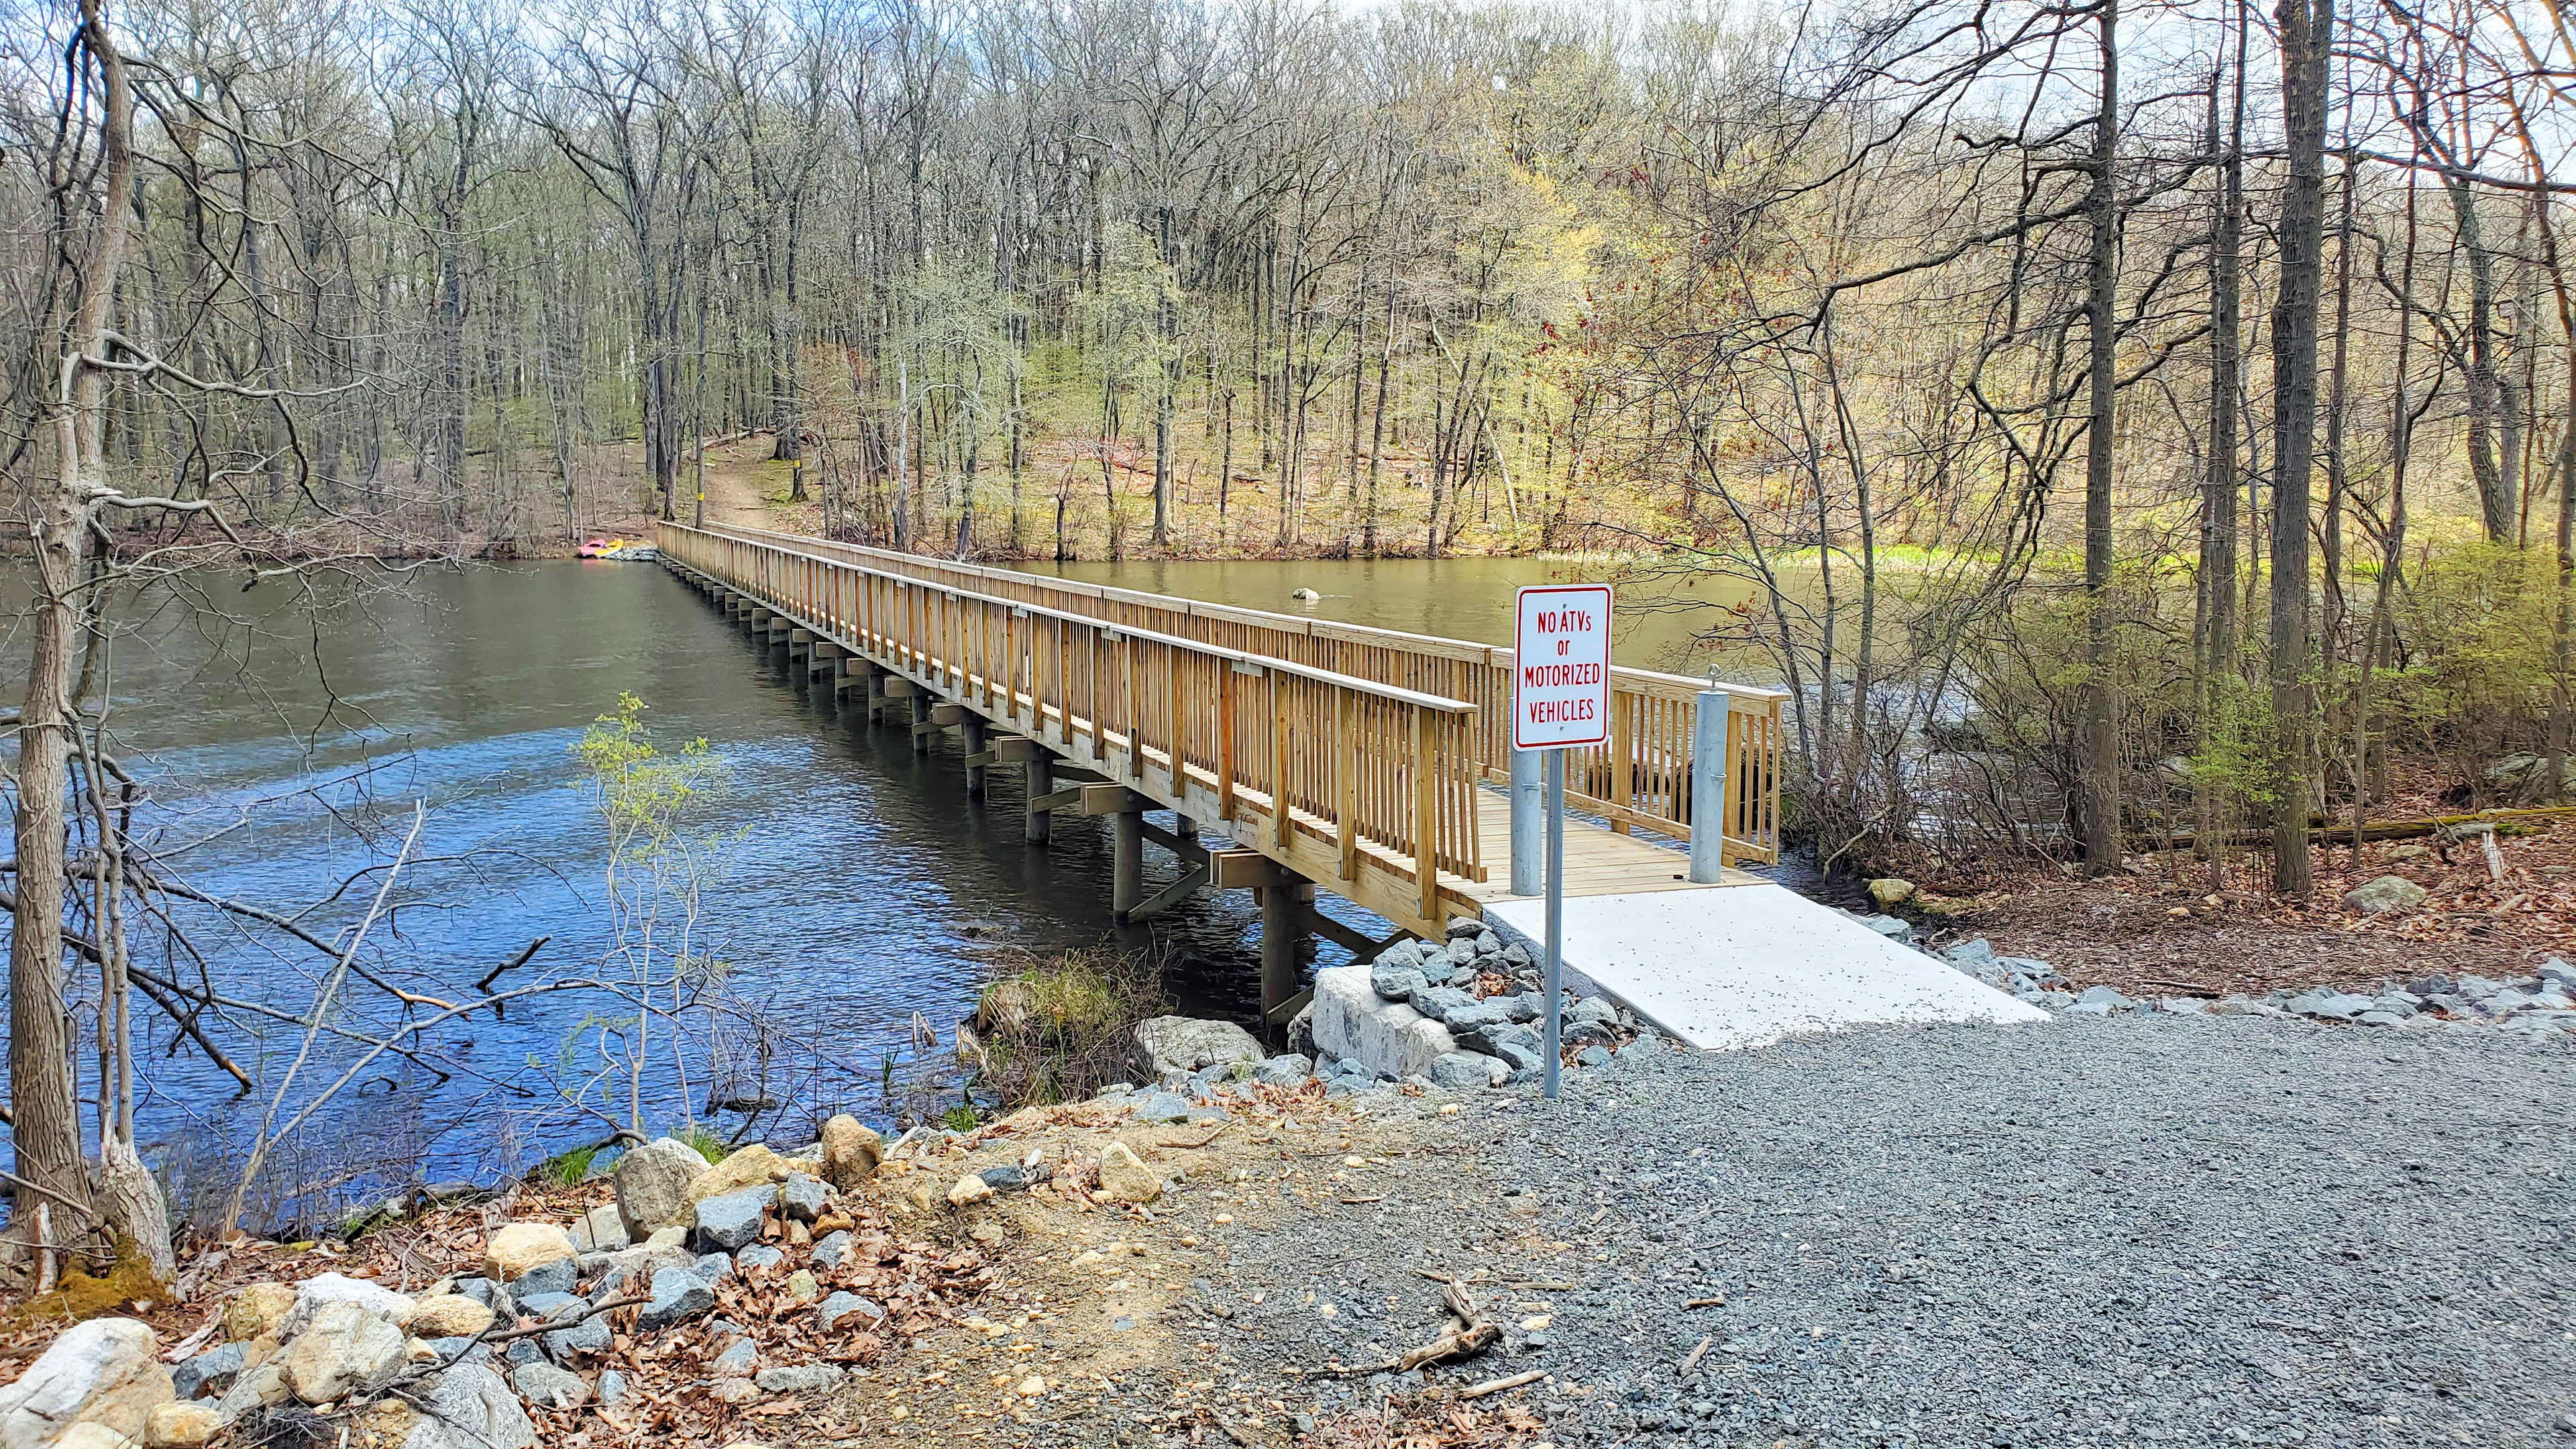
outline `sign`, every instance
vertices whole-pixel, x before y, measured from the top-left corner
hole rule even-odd
[[[1517,591],[1513,745],[1520,750],[1605,745],[1609,728],[1612,592],[1608,585],[1528,586]]]

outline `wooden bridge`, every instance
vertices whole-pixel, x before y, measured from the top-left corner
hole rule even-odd
[[[1294,1009],[1296,938],[1315,930],[1371,955],[1377,945],[1310,909],[1318,885],[1424,937],[1509,898],[1508,726],[1513,654],[1509,649],[1248,610],[762,531],[660,524],[654,532],[663,562],[758,636],[891,723],[909,723],[917,749],[945,728],[963,734],[970,794],[995,765],[1026,770],[1027,839],[1044,842],[1054,811],[1113,816],[1113,910],[1123,920],[1153,915],[1205,888],[1252,888],[1263,895],[1265,1010]],[[1781,692],[1615,668],[1609,745],[1569,755],[1567,803],[1600,823],[1568,822],[1565,885],[1568,898],[1717,888],[1754,879],[1728,870],[1715,886],[1688,882],[1682,853],[1636,838],[1641,831],[1686,844],[1695,831],[1720,830],[1726,860],[1777,861]],[[1695,817],[1691,788],[1695,709],[1712,687],[1726,693],[1728,763],[1719,820]],[[1141,854],[1147,838],[1173,849],[1180,878],[1148,892]],[[1170,832],[1144,820],[1148,808],[1175,812]]]

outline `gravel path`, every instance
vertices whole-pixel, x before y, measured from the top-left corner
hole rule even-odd
[[[2481,1032],[2397,1033],[2250,1019],[2131,1017],[2010,1030],[1938,1029],[1860,1033],[1719,1057],[1666,1054],[1577,1077],[1554,1125],[1537,1110],[1477,1116],[1499,1184],[1542,1196],[1541,1233],[1579,1241],[1579,1287],[1556,1297],[1548,1345],[1511,1366],[1544,1366],[1581,1387],[1549,1401],[1561,1443],[2059,1445],[2136,1443],[2576,1445],[2570,1298],[2576,1051]],[[1692,1373],[1678,1363],[1709,1339]]]

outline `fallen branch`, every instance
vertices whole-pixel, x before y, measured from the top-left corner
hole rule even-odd
[[[1459,1392],[1457,1397],[1462,1400],[1474,1399],[1505,1391],[1539,1381],[1547,1376],[1547,1370],[1531,1370],[1516,1374],[1482,1381]]]
[[[1689,1300],[1683,1305],[1686,1310],[1692,1310],[1715,1307],[1724,1307],[1727,1303],[1726,1297],[1720,1296]]]
[[[1686,1376],[1693,1370],[1712,1345],[1713,1337],[1704,1337],[1692,1351],[1679,1364],[1678,1372]]]

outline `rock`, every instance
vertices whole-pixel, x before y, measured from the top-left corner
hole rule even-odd
[[[518,1365],[510,1374],[511,1385],[533,1406],[557,1411],[577,1408],[588,1400],[591,1392],[588,1384],[577,1375],[544,1361],[539,1361]]]
[[[687,1191],[696,1178],[710,1171],[706,1159],[695,1147],[667,1136],[629,1150],[619,1159],[612,1175],[618,1213],[629,1240],[641,1240],[662,1229],[687,1223],[691,1201]]]
[[[827,1208],[830,1191],[820,1179],[800,1173],[790,1175],[779,1194],[780,1207],[785,1217],[810,1224],[818,1219]]]
[[[1609,1053],[1600,1046],[1596,1045],[1587,1047],[1577,1054],[1576,1060],[1579,1065],[1592,1068],[1597,1068],[1607,1065],[1611,1059]]]
[[[1160,1081],[1166,1072],[1194,1073],[1213,1064],[1233,1062],[1257,1064],[1267,1055],[1258,1040],[1234,1023],[1169,1015],[1152,1018],[1136,1025],[1134,1064],[1145,1081]]]
[[[594,1207],[572,1225],[569,1235],[579,1253],[610,1252],[626,1249],[633,1240],[625,1228],[617,1205],[612,1202]]]
[[[390,1381],[407,1363],[405,1334],[394,1324],[354,1301],[336,1301],[323,1304],[285,1350],[283,1365],[289,1387],[307,1405],[336,1401],[356,1392],[370,1392]]]
[[[977,1175],[987,1186],[997,1192],[1004,1192],[1025,1190],[1028,1185],[1028,1174],[1026,1170],[1016,1165],[1008,1164],[984,1169]]]
[[[1382,1000],[1405,1001],[1430,984],[1424,974],[1416,965],[1390,966],[1383,959],[1369,968],[1371,987]]]
[[[852,1248],[852,1234],[847,1231],[837,1231],[823,1237],[814,1244],[810,1257],[813,1266],[827,1270],[836,1269],[849,1259]]]
[[[1189,1099],[1169,1091],[1158,1090],[1144,1096],[1133,1105],[1135,1119],[1141,1123],[1175,1123],[1189,1121],[1195,1106]]]
[[[2377,1006],[2373,998],[2321,988],[2289,999],[2283,1006],[2292,1013],[2325,1020],[2348,1021]]]
[[[2361,1013],[2354,1019],[2361,1025],[2376,1027],[2387,1027],[2402,1026],[2409,1019],[2407,1015],[2381,1009],[2373,1009]]]
[[[558,1363],[578,1356],[605,1353],[614,1345],[614,1333],[606,1314],[594,1314],[586,1301],[575,1299],[545,1315],[549,1321],[562,1321],[567,1325],[540,1335],[545,1355]]]
[[[1435,1086],[1454,1091],[1467,1091],[1501,1084],[1508,1077],[1510,1069],[1502,1060],[1481,1053],[1460,1051],[1446,1054],[1434,1059],[1427,1074]]]
[[[1313,1074],[1314,1063],[1312,1058],[1302,1054],[1290,1053],[1268,1059],[1259,1065],[1255,1072],[1255,1080],[1265,1085],[1280,1087],[1292,1087]]]
[[[505,1286],[489,1278],[477,1276],[455,1280],[455,1292],[492,1308],[498,1317],[514,1317],[514,1307],[511,1295]]]
[[[650,1299],[639,1311],[636,1326],[647,1331],[655,1331],[707,1313],[716,1305],[712,1285],[687,1268],[664,1267],[654,1272],[651,1280]]]
[[[994,1195],[993,1190],[980,1175],[971,1173],[960,1177],[946,1194],[947,1200],[952,1207],[962,1207],[986,1200]]]
[[[737,1150],[688,1185],[685,1196],[692,1205],[713,1197],[729,1195],[754,1187],[782,1183],[797,1170],[795,1165],[765,1145],[753,1144]]]
[[[196,1399],[202,1391],[211,1390],[220,1393],[232,1378],[250,1365],[249,1346],[236,1343],[227,1344],[187,1360],[171,1369],[175,1397],[181,1401]]]
[[[1525,1024],[1504,1023],[1461,1037],[1461,1044],[1471,1051],[1484,1053],[1499,1059],[1515,1071],[1542,1065],[1545,1061],[1543,1036],[1534,1028]]]
[[[758,1348],[749,1338],[742,1338],[726,1348],[711,1364],[710,1373],[717,1377],[750,1377],[758,1370]]]
[[[1125,1142],[1113,1140],[1101,1151],[1099,1175],[1101,1186],[1117,1201],[1140,1204],[1150,1202],[1160,1195],[1164,1182],[1162,1174],[1147,1166]]]
[[[604,1406],[614,1404],[624,1397],[628,1386],[624,1375],[615,1369],[601,1371],[596,1387],[596,1395],[599,1403]]]
[[[243,1342],[263,1337],[274,1337],[298,1299],[295,1289],[283,1283],[271,1281],[252,1284],[238,1292],[226,1303],[223,1314],[223,1332],[228,1341]]]
[[[255,1366],[242,1373],[217,1403],[218,1416],[227,1425],[258,1409],[287,1403],[293,1396],[281,1364],[272,1362]]]
[[[51,1441],[51,1449],[134,1449],[137,1440],[95,1423],[74,1424],[58,1438]]]
[[[1477,954],[1473,937],[1451,937],[1445,948],[1445,957],[1451,969],[1451,979],[1455,979],[1458,968],[1471,968]],[[1435,957],[1426,962],[1426,974],[1438,977],[1439,958]]]
[[[2537,974],[2540,980],[2553,985],[2566,992],[2576,993],[2576,969],[2560,958],[2550,957],[2539,969]]]
[[[821,1133],[824,1179],[837,1189],[849,1192],[875,1173],[881,1159],[882,1141],[878,1134],[847,1114],[839,1114],[825,1121]]]
[[[1606,999],[1598,996],[1581,998],[1565,1010],[1563,1020],[1569,1023],[1593,1023],[1607,1025],[1617,1020],[1617,1008]]]
[[[2136,1001],[2115,989],[2105,986],[2096,986],[2087,989],[2077,997],[2077,1007],[2093,1006],[2105,1012],[2131,1009],[2137,1005]]]
[[[407,1327],[414,1335],[426,1338],[469,1337],[480,1334],[496,1320],[495,1311],[488,1305],[465,1295],[450,1293],[419,1299]]]
[[[757,1239],[765,1224],[767,1211],[777,1198],[779,1190],[766,1184],[700,1200],[694,1209],[694,1240],[701,1250],[733,1251]]]
[[[721,1252],[710,1252],[697,1257],[687,1270],[711,1287],[731,1279],[735,1274],[735,1264],[730,1256]]]
[[[2420,910],[2429,896],[2423,887],[2401,876],[2384,875],[2343,894],[2342,902],[2346,908],[2358,913],[2375,915],[2396,911]]]
[[[1423,1017],[1444,1023],[1450,1012],[1473,1004],[1475,999],[1468,993],[1453,987],[1433,986],[1413,994],[1408,1003],[1412,1010]]]
[[[815,1321],[818,1331],[833,1332],[846,1320],[857,1319],[853,1327],[869,1327],[885,1319],[885,1311],[871,1300],[849,1292],[834,1292],[818,1308]]]
[[[277,1327],[274,1335],[281,1343],[302,1333],[322,1307],[335,1303],[352,1303],[400,1328],[407,1328],[416,1309],[416,1300],[370,1281],[327,1272],[295,1284],[296,1303]]]
[[[1911,941],[1913,933],[1911,925],[1901,919],[1882,915],[1850,916],[1858,924],[1900,944]]]
[[[512,1222],[493,1232],[486,1246],[487,1273],[506,1284],[515,1284],[533,1269],[558,1261],[577,1259],[577,1249],[564,1229],[552,1223]]]
[[[2394,863],[2421,858],[2433,854],[2432,848],[2420,843],[2405,843],[2390,847],[2384,854],[2384,859]]]
[[[755,1376],[755,1383],[762,1391],[775,1394],[823,1394],[839,1388],[845,1377],[844,1371],[833,1365],[817,1364],[763,1368]]]
[[[221,1425],[221,1419],[213,1405],[200,1403],[174,1402],[155,1406],[146,1416],[142,1442],[151,1449],[178,1449],[205,1444]]]
[[[1465,1005],[1453,1009],[1442,1016],[1443,1023],[1463,1045],[1467,1043],[1467,1038],[1490,1027],[1508,1025],[1513,1019],[1512,999],[1507,997],[1472,999]]]
[[[1943,950],[1941,957],[1955,966],[1972,967],[1993,962],[1997,959],[1995,951],[1985,938],[1979,937],[1965,942],[1957,943]]]
[[[798,1269],[787,1276],[784,1286],[791,1302],[800,1306],[814,1301],[819,1293],[819,1284],[813,1273],[804,1269]]]
[[[737,1269],[747,1273],[754,1270],[764,1270],[776,1267],[785,1261],[785,1253],[779,1249],[765,1244],[754,1243],[743,1248],[733,1256]]]
[[[1446,927],[1446,939],[1450,941],[1466,940],[1471,942],[1487,928],[1480,918],[1461,916],[1450,918]]]
[[[512,1287],[519,1294],[547,1294],[570,1293],[576,1285],[579,1273],[579,1260],[575,1258],[557,1258],[540,1263],[529,1269]]]
[[[1918,893],[1913,883],[1902,878],[1890,877],[1871,880],[1867,887],[1869,893],[1882,911],[1912,899]]]
[[[1509,1019],[1517,1023],[1528,1023],[1538,1021],[1546,1003],[1544,995],[1537,991],[1526,991],[1500,999],[1507,1003]]]
[[[94,1425],[130,1439],[140,1435],[152,1410],[174,1400],[173,1375],[155,1359],[156,1337],[148,1326],[132,1318],[100,1317],[74,1325],[58,1337],[17,1380],[0,1390],[0,1445],[8,1449],[32,1449],[57,1444],[74,1425]]]

